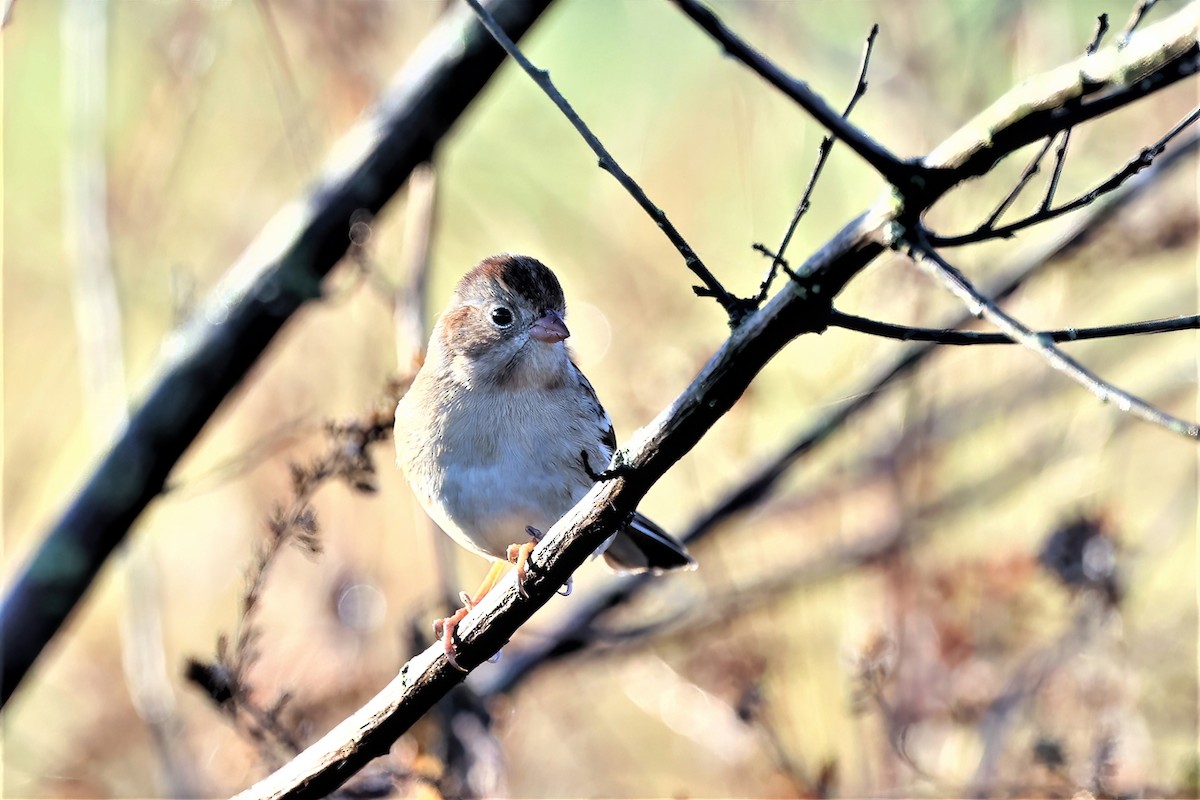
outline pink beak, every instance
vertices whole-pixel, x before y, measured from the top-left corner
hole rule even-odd
[[[568,338],[570,334],[561,316],[555,310],[550,309],[534,322],[530,330],[531,337],[541,342],[549,344],[560,342]]]

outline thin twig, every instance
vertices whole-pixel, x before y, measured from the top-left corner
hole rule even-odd
[[[1123,48],[1127,46],[1131,37],[1147,13],[1157,4],[1158,0],[1140,0],[1137,4],[1119,38],[1117,43],[1119,48]]]
[[[725,52],[739,61],[789,97],[871,166],[892,185],[900,189],[906,188],[925,170],[920,164],[900,159],[840,115],[832,108],[804,82],[789,75],[734,33],[708,8],[695,0],[671,0],[684,13],[721,45]]]
[[[826,162],[837,139],[834,134],[827,134],[822,140],[819,146],[818,158],[810,175],[804,191],[778,249],[771,257],[772,263],[760,286],[754,303],[760,304],[765,300],[778,271],[782,268],[785,273],[789,273],[784,256],[800,220],[809,209],[811,196]],[[870,59],[879,30],[878,24],[873,24],[865,43],[854,91],[841,116],[846,120],[868,88],[866,77],[868,72]],[[767,252],[765,247],[755,247],[761,252]]]
[[[731,325],[735,326],[754,308],[751,304],[732,295],[708,269],[667,217],[664,211],[652,202],[637,182],[625,172],[551,81],[548,71],[538,68],[529,61],[478,0],[466,0],[482,23],[502,47],[550,99],[597,155],[599,167],[613,176],[660,228],[682,256],[686,265],[704,285],[692,287],[696,295],[715,298],[729,316]]]
[[[975,231],[993,231],[996,224],[1001,217],[1015,201],[1028,183],[1040,170],[1040,164],[1054,141],[1053,137],[1048,137],[1043,146],[1027,166],[1011,191],[997,206],[985,221]]]
[[[1109,22],[1107,13],[1100,13],[1097,18],[1097,22],[1092,41],[1089,44],[1085,51],[1085,55],[1093,55],[1098,49],[1109,29]]]
[[[1069,128],[1061,133],[1059,148],[1056,153],[1054,168],[1039,208],[1040,212],[1045,212],[1052,207],[1055,194],[1065,165],[1065,161],[1073,130]],[[1085,51],[1085,55],[1092,55],[1098,50],[1099,46],[1109,27],[1107,14],[1102,13],[1098,16],[1096,28],[1092,39]]]
[[[988,345],[1017,343],[1004,333],[990,333],[904,326],[874,320],[833,310],[828,321],[829,327],[839,327],[881,337],[906,341],[920,341],[946,345]],[[1067,342],[1198,329],[1200,325],[1200,314],[1170,318],[1087,328],[1071,328],[1034,333],[1039,337],[1055,342]]]
[[[1177,418],[1118,388],[1100,378],[1056,347],[1047,339],[1034,332],[1000,308],[980,292],[955,268],[942,258],[927,241],[919,240],[909,248],[908,253],[918,265],[960,299],[972,314],[986,318],[1014,340],[1043,357],[1049,364],[1096,395],[1103,402],[1112,402],[1122,411],[1192,439],[1200,439],[1200,425]]]
[[[1155,143],[1143,149],[1114,174],[1093,188],[1057,208],[1039,211],[1010,224],[988,230],[979,229],[963,235],[943,237],[934,235],[929,236],[930,245],[936,248],[960,246],[998,238],[1009,238],[1019,231],[1037,224],[1048,221],[1092,203],[1098,198],[1120,187],[1124,182],[1151,165],[1156,157],[1163,152],[1171,141],[1200,118],[1200,108],[1198,106]]]
[[[1055,162],[1051,177],[1047,185],[1042,201],[1039,206],[1039,213],[1045,213],[1051,208],[1061,177],[1072,134],[1072,129],[1067,129],[1059,135],[1060,143],[1055,155]]]

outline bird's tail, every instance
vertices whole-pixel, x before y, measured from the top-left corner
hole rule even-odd
[[[695,569],[696,563],[683,544],[668,534],[658,526],[640,513],[635,513],[625,529],[616,535],[604,553],[607,564],[617,570],[631,572],[660,572],[676,569]]]

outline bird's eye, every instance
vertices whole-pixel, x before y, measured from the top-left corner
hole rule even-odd
[[[491,310],[491,320],[496,326],[503,329],[511,326],[514,319],[513,313],[509,308],[502,306],[497,306]]]

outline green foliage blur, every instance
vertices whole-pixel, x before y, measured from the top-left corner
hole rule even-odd
[[[1119,414],[1017,347],[946,348],[794,469],[775,496],[725,525],[697,549],[698,572],[665,578],[620,619],[628,627],[679,612],[678,625],[548,667],[491,707],[501,773],[491,787],[516,797],[722,797],[1105,793],[1194,793],[1197,767],[1196,445]],[[187,658],[212,659],[219,636],[236,631],[246,580],[273,510],[293,491],[289,463],[307,464],[325,448],[323,421],[362,417],[413,367],[411,344],[397,340],[393,296],[403,290],[408,200],[402,194],[374,221],[362,253],[330,276],[326,297],[297,316],[206,430],[2,717],[4,797],[216,797],[245,788],[273,766],[246,733],[183,677]],[[275,1],[107,0],[99,100],[104,223],[119,309],[119,341],[129,402],[136,405],[168,340],[276,212],[317,180],[327,152],[388,84],[442,12],[435,0]],[[436,154],[438,194],[427,308],[435,314],[464,270],[492,252],[526,252],[553,266],[565,285],[574,351],[625,438],[673,400],[728,335],[719,306],[694,296],[680,257],[527,77],[508,63]],[[750,245],[777,246],[810,172],[823,132],[787,99],[729,58],[666,1],[559,0],[521,44],[730,290],[752,295],[768,264]],[[3,34],[3,570],[9,580],[102,453],[111,428],[87,379],[94,336],[75,265],[80,257],[78,98],[69,88],[86,56],[71,49],[71,4],[17,0]],[[259,608],[254,695],[265,708],[288,691],[287,725],[308,744],[383,687],[427,632],[446,592],[475,586],[486,565],[454,552],[452,577],[439,580],[441,542],[409,494],[384,443],[375,450],[378,492],[368,496],[332,483],[315,494],[321,553],[286,549],[271,566]],[[729,1],[712,4],[729,25],[838,108],[849,98],[869,26],[882,29],[854,122],[901,156],[920,156],[1018,82],[1079,56],[1104,11],[1118,32],[1131,9],[1113,2]],[[681,530],[899,355],[906,345],[836,329],[792,343],[724,419],[652,490],[641,508],[667,529]],[[1194,161],[1167,177],[1071,258],[1045,269],[1006,305],[1034,328],[1078,327],[1195,313],[1197,200]],[[1099,374],[1175,414],[1196,418],[1196,337],[1190,332],[1068,345]],[[1058,196],[1068,199],[1111,174],[1196,105],[1194,80],[1075,131]],[[837,307],[880,320],[936,326],[960,313],[957,301],[900,258],[885,258],[848,286]],[[875,173],[837,146],[787,256],[796,265],[875,199],[882,187]],[[1115,603],[1059,579],[1037,561],[1052,532],[1080,516],[1101,521],[1122,590]],[[1035,151],[1032,147],[940,202],[929,222],[941,234],[967,231],[991,212]],[[449,767],[434,718],[393,750],[397,795],[439,796]],[[1070,223],[1066,219],[953,256],[980,286]],[[556,598],[510,647],[519,648],[580,598]],[[897,546],[864,564],[846,554],[885,535]],[[578,575],[579,593],[610,578],[598,562]],[[1048,168],[1009,214],[1035,208]],[[147,708],[146,675],[166,676]],[[1183,5],[1163,0],[1148,25]]]

